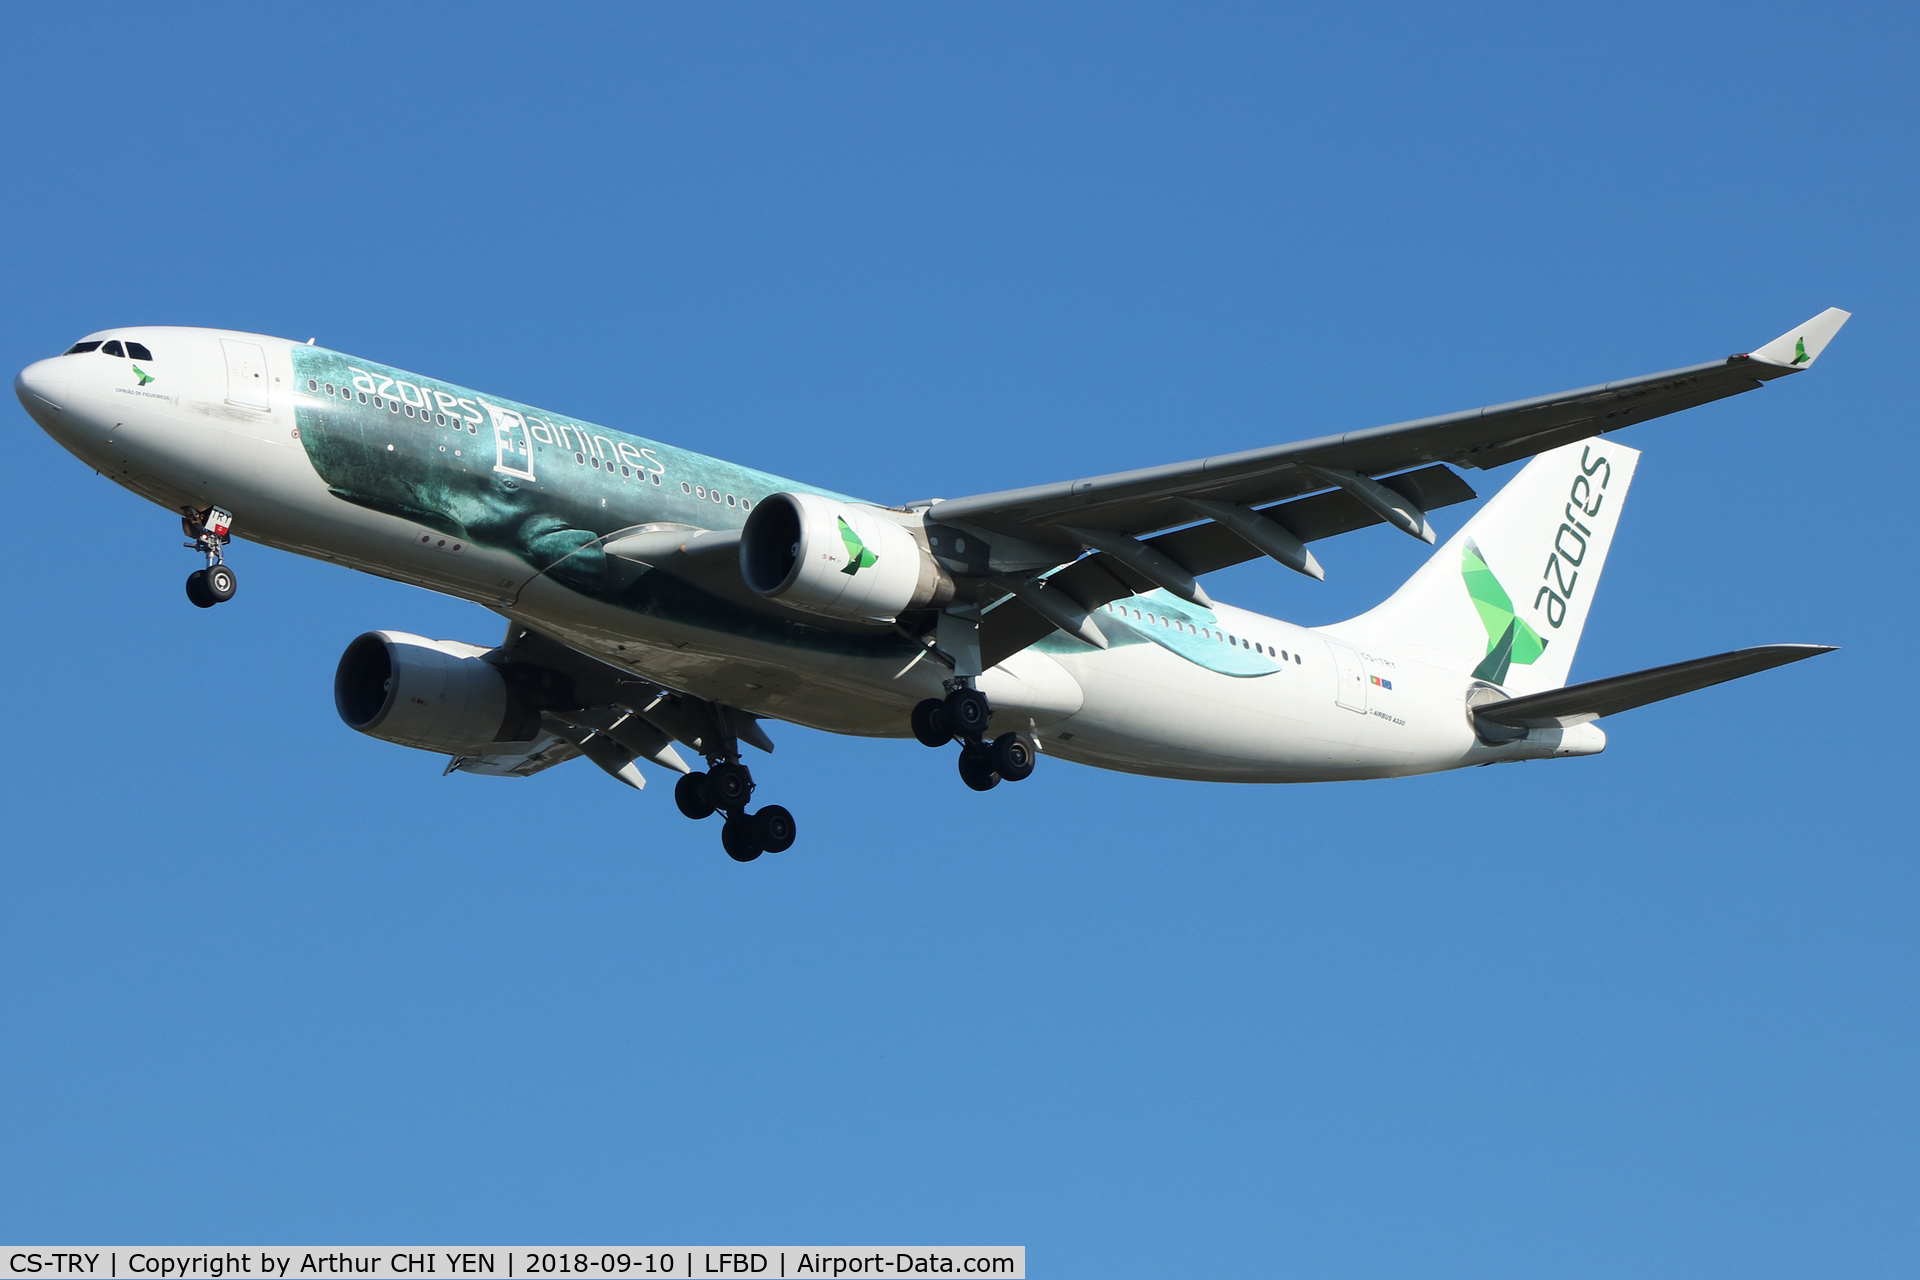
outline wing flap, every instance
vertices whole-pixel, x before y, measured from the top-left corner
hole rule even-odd
[[[581,752],[571,743],[550,732],[542,732],[522,750],[476,756],[450,758],[445,773],[457,770],[482,776],[527,777],[580,756]]]

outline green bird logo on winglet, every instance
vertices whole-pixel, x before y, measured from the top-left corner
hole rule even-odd
[[[131,365],[132,370],[139,379],[138,386],[144,386],[153,381],[153,377],[145,372],[137,365]]]
[[[847,554],[848,562],[841,572],[848,575],[854,575],[862,569],[871,567],[877,563],[878,555],[867,547],[843,517],[838,519],[839,528]]]
[[[1540,657],[1548,643],[1528,624],[1515,615],[1511,600],[1487,564],[1476,543],[1470,539],[1465,542],[1462,570],[1465,585],[1488,635],[1488,649],[1485,657],[1473,671],[1473,677],[1502,685],[1512,664],[1528,665]]]
[[[1810,357],[1807,352],[1803,338],[1798,338],[1796,342],[1796,356],[1791,363],[1797,365],[1809,361]]]

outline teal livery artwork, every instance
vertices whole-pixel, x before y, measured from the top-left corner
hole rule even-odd
[[[317,347],[295,346],[294,372],[316,404],[302,402],[296,411],[300,442],[316,471],[337,497],[479,545],[512,552],[533,569],[583,593],[645,608],[649,592],[634,586],[637,568],[610,563],[600,543],[623,530],[654,524],[712,530],[739,529],[757,502],[774,492],[806,492],[853,502],[842,495],[519,403]],[[753,621],[729,613],[729,625],[753,625]]]
[[[774,492],[807,492],[846,501],[854,499],[653,441],[322,348],[295,346],[294,370],[321,407],[300,404],[297,413],[301,444],[317,472],[337,497],[471,543],[512,552],[536,571],[585,594],[647,611],[664,591],[682,617],[703,605],[715,624],[759,630],[770,626],[764,615],[690,598],[683,582],[607,556],[600,547],[612,534],[652,524],[723,530],[742,527],[755,504]],[[1111,643],[1121,646],[1151,642],[1206,670],[1237,677],[1265,676],[1281,670],[1279,663],[1226,639],[1216,616],[1157,590],[1102,611]],[[834,648],[903,647],[899,637],[861,638],[788,622],[814,644]],[[874,554],[848,532],[849,573],[874,562]],[[1085,643],[1058,633],[1043,645],[1085,650]]]
[[[1189,604],[1161,589],[1104,605],[1096,614],[1112,648],[1150,642],[1197,666],[1230,677],[1258,677],[1282,671],[1282,664],[1253,648],[1253,641],[1226,630],[1215,612]],[[1036,645],[1043,651],[1086,651],[1086,644],[1059,631]]]

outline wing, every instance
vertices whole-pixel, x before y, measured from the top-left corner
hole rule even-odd
[[[585,758],[617,780],[639,791],[646,781],[635,762],[643,759],[682,775],[691,769],[672,745],[677,741],[708,755],[737,740],[771,753],[775,746],[753,714],[665,687],[612,665],[561,640],[514,622],[496,651],[501,666],[539,706],[539,729],[529,742],[497,743],[498,753],[450,757],[445,773],[459,771],[485,776],[526,777],[576,758]]]
[[[1765,346],[1718,361],[1468,411],[1180,463],[932,503],[928,516],[944,523],[963,523],[1036,542],[1063,545],[1077,541],[1063,527],[1078,526],[1135,534],[1192,522],[1194,515],[1181,499],[1201,498],[1242,506],[1275,501],[1330,487],[1328,472],[1370,477],[1433,463],[1488,469],[1571,442],[1758,388],[1763,382],[1808,368],[1851,313],[1831,308]]]
[[[1756,350],[1709,363],[1436,417],[1174,464],[924,504],[928,523],[975,533],[991,546],[989,568],[1010,576],[1001,583],[1011,594],[983,622],[982,660],[990,665],[1059,627],[1093,639],[1076,621],[1109,600],[1155,586],[1201,604],[1209,604],[1196,576],[1264,554],[1316,578],[1323,574],[1304,543],[1381,521],[1432,542],[1426,511],[1476,496],[1446,465],[1488,469],[1566,444],[1760,387],[1764,382],[1808,368],[1850,315],[1830,309]],[[1030,577],[1075,560],[1085,549],[1097,552],[1043,578]]]

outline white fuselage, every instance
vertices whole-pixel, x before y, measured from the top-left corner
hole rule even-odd
[[[89,335],[97,339],[134,338],[151,346],[154,358],[142,384],[124,359],[92,352],[40,361],[21,373],[15,386],[27,410],[60,444],[103,474],[171,511],[217,505],[235,513],[235,536],[468,599],[654,681],[763,715],[840,733],[906,737],[913,704],[941,692],[942,669],[930,661],[903,663],[898,645],[807,647],[757,628],[730,628],[704,616],[633,610],[570,589],[511,550],[455,541],[417,521],[343,500],[317,472],[299,438],[299,412],[327,412],[328,403],[295,372],[297,343],[259,335],[186,328],[130,328]],[[1605,743],[1597,727],[1535,731],[1522,740],[1489,747],[1475,736],[1466,703],[1472,676],[1341,641],[1339,627],[1320,632],[1223,605],[1205,612],[1155,593],[1096,610],[1094,621],[1114,643],[1104,651],[1058,635],[990,669],[978,682],[995,707],[995,728],[1031,729],[1049,754],[1107,768],[1170,777],[1253,783],[1401,776],[1498,761],[1594,753]],[[626,523],[666,519],[700,526],[726,509],[690,494],[696,479],[721,476],[751,502],[791,486],[778,479],[668,446],[650,443],[651,483],[595,468],[598,503]],[[424,411],[417,423],[393,419],[400,446],[456,467],[478,458],[493,466],[496,444],[491,426],[435,428]],[[1216,669],[1231,648],[1235,675]],[[265,363],[251,369],[246,349],[258,349]]]

